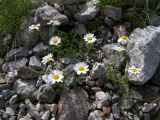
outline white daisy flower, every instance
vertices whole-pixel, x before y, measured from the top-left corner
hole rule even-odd
[[[51,53],[47,55],[42,58],[42,63],[45,64],[50,61],[54,61],[53,58],[53,53],[52,55]]]
[[[128,71],[128,72],[132,74],[136,74],[140,73],[140,70],[142,70],[133,66],[129,68]]]
[[[55,84],[57,82],[63,82],[62,79],[64,78],[63,73],[62,71],[58,70],[53,70],[52,72],[51,70],[50,76],[49,74],[48,78],[46,82],[50,84]]]
[[[60,22],[59,21],[55,21],[51,20],[46,24],[50,25],[54,25],[59,26],[60,24]]]
[[[61,38],[57,36],[55,36],[51,38],[49,42],[49,45],[53,45],[58,46],[61,42]]]
[[[75,64],[74,69],[77,73],[78,75],[82,74],[86,74],[89,70],[88,67],[89,67],[86,63],[82,62]]]
[[[113,49],[119,52],[121,52],[125,50],[125,48],[123,47],[114,46]]]
[[[84,36],[84,40],[88,43],[93,43],[97,40],[95,36],[93,35],[95,34],[89,33],[85,35]]]
[[[37,30],[38,32],[40,25],[41,24],[31,24],[33,25],[29,26],[29,30]]]
[[[123,36],[119,38],[118,41],[119,43],[123,44],[127,44],[129,38],[127,36]]]

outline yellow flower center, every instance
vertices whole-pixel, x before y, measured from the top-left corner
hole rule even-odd
[[[134,74],[135,73],[138,71],[137,68],[131,68],[131,70]]]
[[[48,55],[46,58],[46,61],[50,61],[51,59],[50,55],[49,57]]]
[[[53,41],[53,44],[57,44],[58,42],[57,38],[56,40],[55,38]]]
[[[86,40],[90,41],[94,38],[91,36],[90,36],[86,38],[88,39]]]
[[[120,48],[115,48],[116,51],[122,51],[122,49]]]
[[[122,36],[122,40],[127,40],[129,38],[126,36]]]
[[[55,74],[52,76],[54,80],[58,80],[59,79],[59,75]]]
[[[85,70],[84,66],[80,66],[78,70],[80,71],[84,71]]]

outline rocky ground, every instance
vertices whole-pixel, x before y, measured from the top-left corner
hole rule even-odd
[[[4,58],[0,58],[0,120],[142,120],[153,120],[152,116],[158,112],[160,108],[160,49],[160,27],[150,26],[142,29],[138,28],[128,35],[128,31],[130,28],[130,23],[124,23],[121,21],[122,15],[122,9],[109,6],[102,10],[96,7],[98,0],[47,0],[43,3],[38,3],[39,7],[33,11],[33,15],[24,21],[16,35],[16,47],[8,50]],[[44,65],[41,61],[43,57],[51,52],[50,46],[42,39],[42,35],[47,35],[50,39],[53,33],[57,28],[73,34],[82,36],[88,33],[93,32],[95,27],[98,29],[95,33],[97,40],[94,44],[95,50],[90,54],[82,55],[78,58],[66,54],[52,63]],[[125,64],[122,68],[126,70],[131,66],[135,66],[141,69],[140,73],[136,76],[129,76],[129,85],[121,86],[124,88],[130,88],[128,96],[123,96],[121,89],[115,88],[113,82],[109,80],[106,70],[106,64],[110,63],[117,58],[117,53],[113,48],[114,46],[118,46],[117,39],[125,35],[129,36],[128,43],[126,47],[127,55],[116,59],[116,66],[120,66],[122,62]],[[90,66],[88,75],[82,83],[74,85],[74,81],[75,77],[70,77],[68,82],[69,86],[67,89],[53,86],[45,83],[45,74],[52,69],[73,72],[73,65],[82,61],[87,63]],[[12,34],[7,34],[3,40],[6,45],[10,43]],[[40,30],[29,30],[29,27],[33,24],[40,24]],[[56,55],[53,56],[56,60]],[[99,26],[99,20],[101,23]]]

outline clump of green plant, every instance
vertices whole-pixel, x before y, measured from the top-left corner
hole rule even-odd
[[[91,53],[92,52],[94,48],[94,44],[86,44],[86,42],[85,42],[83,37],[79,35],[75,35],[75,34],[69,32],[69,33],[56,29],[54,33],[53,32],[52,36],[58,37],[62,40],[61,41],[62,44],[57,45],[59,46],[54,45],[50,45],[50,49],[52,53],[54,53],[57,58],[58,59],[65,55],[66,54],[71,55],[75,57],[84,57],[81,55],[86,55]],[[43,41],[47,43],[50,41],[48,40],[53,38],[44,38],[46,37],[42,38]]]
[[[24,20],[27,17],[31,14],[31,9],[32,11],[33,7],[30,0],[3,0],[1,4],[0,2],[0,48],[4,48],[3,46],[3,42],[2,40],[4,36],[8,33],[12,34],[13,37],[13,39],[20,25]],[[5,50],[4,49],[0,49],[0,54],[4,53]]]
[[[111,5],[117,7],[121,7],[123,9],[124,17],[123,19],[126,21],[128,21],[132,23],[133,27],[133,29],[137,27],[143,27],[150,24],[150,18],[151,16],[156,14],[160,14],[160,1],[158,0],[99,0],[101,1],[97,4],[97,8],[98,7],[102,9],[106,7],[107,5]]]
[[[118,68],[113,64],[107,64],[106,67],[107,65],[106,69],[107,67],[106,73],[107,71],[107,77],[112,83],[115,89],[116,88],[118,90],[120,90],[123,96],[128,96],[129,94],[129,82],[128,84],[129,79],[127,74],[122,74],[122,72],[118,69],[120,68]]]

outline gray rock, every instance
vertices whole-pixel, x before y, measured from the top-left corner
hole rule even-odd
[[[42,111],[44,109],[44,105],[40,103],[37,103],[36,108],[38,112]]]
[[[10,61],[15,60],[17,60],[19,58],[27,57],[29,52],[29,49],[24,47],[20,47],[20,48],[10,50],[6,55],[5,59],[6,57],[6,60]]]
[[[18,41],[17,45],[19,45],[31,48],[32,46],[36,45],[39,39],[39,33],[35,30],[29,30],[29,26],[35,23],[35,21],[33,17],[30,18],[24,21],[24,23],[20,26],[20,30],[18,31],[16,36],[18,37],[16,38]]]
[[[0,84],[5,84],[6,82],[4,75],[5,76],[4,74],[0,74]]]
[[[141,94],[136,91],[132,90],[130,94],[130,98],[135,99],[133,100],[143,101],[143,98]]]
[[[112,99],[112,103],[118,102],[120,98],[120,96],[116,94],[113,94]]]
[[[47,21],[47,22],[51,20],[53,21],[57,21],[61,23],[59,24],[67,24],[69,21],[67,17],[67,16],[64,15],[60,13],[54,8],[52,6],[46,5],[42,7],[39,7],[36,11],[36,21],[39,23],[43,23],[41,22]]]
[[[82,9],[78,12],[77,12],[74,16],[76,20],[81,22],[84,23],[85,23],[95,18],[99,10],[98,9],[96,6],[96,4],[100,1],[98,0],[92,0],[88,2],[82,7]]]
[[[47,110],[51,110],[51,108],[52,104],[44,104],[44,108]]]
[[[76,25],[72,30],[72,34],[73,33],[76,35],[83,35],[87,33],[86,28],[84,24],[80,24]]]
[[[26,115],[26,108],[24,103],[20,103],[19,107],[19,111],[17,117],[17,119],[21,119],[22,117]]]
[[[14,95],[10,98],[9,103],[11,105],[17,102],[18,98],[18,96],[16,94]]]
[[[116,21],[119,21],[122,17],[122,9],[121,8],[117,8],[112,6],[106,6],[104,10],[105,11],[103,11],[105,16],[110,18]]]
[[[37,94],[37,100],[41,102],[48,103],[53,103],[54,99],[55,99],[56,93],[52,87],[51,85],[45,84],[41,86],[40,87]]]
[[[151,120],[151,117],[149,113],[145,113],[144,115],[143,113],[143,119],[146,120]]]
[[[42,42],[40,43],[33,48],[33,51],[37,56],[42,57],[48,54],[49,52],[49,47],[43,43]]]
[[[17,70],[13,70],[13,71],[7,73],[5,77],[6,81],[8,84],[13,83],[14,83],[15,79],[16,81],[17,75],[18,75]]]
[[[150,21],[152,22],[150,24],[154,26],[160,26],[160,16],[155,15],[151,16],[150,20],[151,19]]]
[[[113,64],[117,67],[119,67],[125,62],[126,58],[122,55],[119,55],[121,54],[113,49],[115,46],[120,46],[116,43],[112,43],[114,44],[109,44],[105,45],[102,47],[102,51],[104,55],[105,61],[103,61],[107,64]]]
[[[152,83],[158,87],[160,86],[160,62],[157,68],[155,73],[150,80]],[[154,88],[156,88],[155,86]]]
[[[31,98],[33,100],[34,97],[35,99],[34,92],[36,90],[35,86],[36,82],[35,80],[23,80],[19,79],[17,80],[16,80],[14,84],[14,88],[16,89],[16,92],[19,96],[20,97],[24,99],[27,98]]]
[[[143,108],[143,112],[146,113],[151,113],[152,111],[152,114],[154,110],[155,111],[157,105],[155,104],[149,103],[151,104],[145,104]]]
[[[31,79],[38,78],[39,74],[38,72],[34,70],[27,67],[20,67],[18,70],[18,77],[19,77],[23,79]]]
[[[54,5],[55,3],[61,5],[65,5],[66,6],[67,5],[71,5],[76,4],[81,0],[64,0],[66,1],[62,0],[48,0],[49,4]]]
[[[111,97],[107,94],[101,91],[102,92],[98,92],[95,94],[96,98],[96,104],[98,109],[103,108],[101,107],[105,106],[109,104],[109,100],[110,98],[108,97]]]
[[[15,109],[12,107],[6,107],[6,109],[5,113],[9,116],[13,116],[15,113]]]
[[[4,96],[2,95],[0,95],[0,109],[2,109],[3,108],[5,103]]]
[[[160,43],[159,39],[160,35],[160,27],[148,26],[147,28],[141,29],[138,28],[133,31],[129,38],[129,42],[127,46],[128,53],[130,60],[127,65],[126,70],[128,70],[128,67],[134,66],[141,69],[140,73],[135,76],[136,75],[130,75],[130,81],[135,84],[137,85],[141,85],[145,83],[154,75],[160,61],[160,50],[159,52]]]
[[[119,119],[120,117],[120,110],[117,105],[118,104],[113,104],[112,107],[112,112],[115,119]]]
[[[111,112],[109,115],[108,114],[105,120],[114,120],[114,116]]]
[[[19,60],[13,61],[12,61],[8,63],[3,64],[2,69],[3,72],[7,72],[15,70],[17,70],[21,67],[25,67],[27,65],[28,61],[28,59],[26,58],[24,58]]]
[[[100,114],[101,112],[98,110],[96,110],[92,112],[89,114],[89,116],[87,120],[103,120]]]
[[[8,35],[7,33],[3,39],[3,44],[6,46],[11,44],[12,36],[12,35],[8,33]]]
[[[29,99],[26,99],[25,102],[26,107],[30,115],[36,120],[40,120],[41,118],[39,113],[38,112]]]
[[[10,120],[16,120],[16,116],[13,116],[8,119]]]
[[[2,118],[4,119],[8,119],[9,116],[4,112],[2,114]]]
[[[38,89],[43,83],[42,76],[39,76],[37,81],[36,86]]]
[[[52,116],[55,117],[56,117],[57,109],[58,108],[57,104],[52,104],[51,107]]]
[[[41,70],[42,69],[42,65],[40,60],[37,58],[39,57],[34,56],[30,57],[29,66],[29,67],[36,70]]]
[[[75,89],[70,90],[72,91],[67,92],[63,91],[65,92],[63,93],[59,102],[58,109],[57,120],[83,120],[87,119],[89,110],[89,105],[87,101],[88,97],[88,94],[83,89],[79,88],[75,88]]]
[[[119,105],[122,111],[123,110],[128,110],[134,105],[134,101],[130,98],[127,98],[123,97],[119,100]]]
[[[60,59],[61,63],[66,64],[66,65],[70,63],[71,59],[70,61],[70,58],[62,58]]]
[[[4,59],[0,58],[0,71],[1,69],[1,68],[4,62]]]
[[[93,66],[92,73],[91,71],[92,77],[95,81],[96,79],[96,83],[98,86],[102,86],[107,82],[106,77],[106,68],[104,64],[105,63],[100,63],[96,62]]]
[[[115,24],[113,20],[108,17],[105,17],[104,21],[105,23],[106,24],[110,27],[112,28],[114,25]]]
[[[51,112],[50,111],[46,111],[42,117],[40,118],[43,120],[49,120],[49,119]]]

